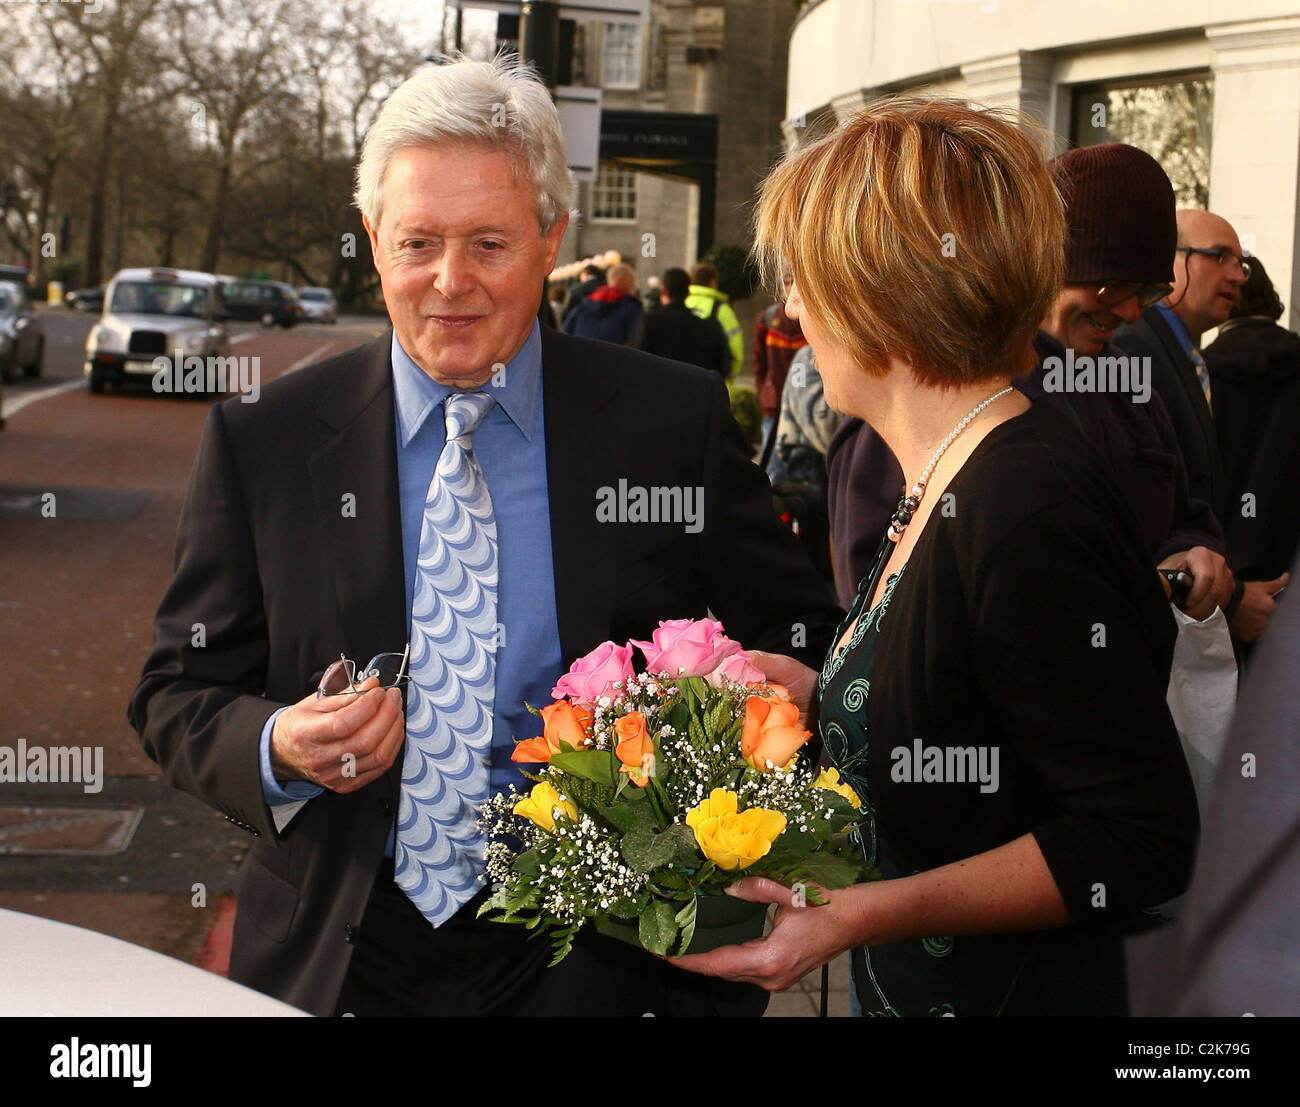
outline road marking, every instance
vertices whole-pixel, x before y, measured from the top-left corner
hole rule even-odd
[[[78,389],[85,389],[86,383],[84,379],[70,381],[21,396],[14,400],[6,401],[0,413],[0,417],[8,419],[27,406],[40,400],[62,393]]]
[[[229,340],[230,345],[235,345],[260,337],[261,332],[255,331],[251,331],[238,334]]]
[[[303,358],[291,365],[282,375],[287,375],[311,364],[318,359],[319,355],[328,350],[334,345],[333,340],[322,345]]]

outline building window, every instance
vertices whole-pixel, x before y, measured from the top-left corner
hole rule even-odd
[[[610,23],[605,26],[603,60],[604,76],[603,85],[608,88],[640,87],[641,79],[641,28],[639,23]]]
[[[1213,83],[1211,78],[1195,77],[1153,83],[1082,86],[1074,90],[1073,141],[1078,146],[1120,141],[1144,150],[1159,162],[1172,182],[1177,206],[1205,209],[1209,203],[1213,100]]]
[[[597,177],[593,186],[592,203],[592,220],[619,221],[628,222],[635,221],[637,214],[637,199],[636,194],[637,172],[615,162],[601,161]]]

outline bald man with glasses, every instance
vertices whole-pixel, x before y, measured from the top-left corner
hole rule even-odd
[[[1191,495],[1208,502],[1219,519],[1242,508],[1240,504],[1226,503],[1226,485],[1212,418],[1210,377],[1200,352],[1202,335],[1226,322],[1251,271],[1236,231],[1225,219],[1211,212],[1185,209],[1176,212],[1178,234],[1174,260],[1174,281],[1170,294],[1115,331],[1114,343],[1131,355],[1152,357],[1152,382],[1172,418],[1187,471]],[[1226,609],[1235,639],[1252,643],[1264,629],[1275,606],[1272,596],[1286,583],[1285,578],[1269,581],[1239,582],[1234,600]]]

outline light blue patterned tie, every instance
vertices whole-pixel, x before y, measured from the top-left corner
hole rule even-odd
[[[1199,350],[1193,346],[1191,356],[1197,378],[1206,400],[1207,405],[1211,405],[1211,382],[1207,366]]]
[[[395,881],[436,928],[478,892],[483,873],[482,840],[476,824],[478,807],[488,798],[497,634],[498,537],[489,491],[472,448],[472,434],[495,401],[489,394],[456,392],[446,398],[446,440],[427,494],[414,585],[405,751],[395,853]]]

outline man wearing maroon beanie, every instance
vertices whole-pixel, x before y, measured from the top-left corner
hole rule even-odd
[[[1032,397],[1043,395],[1065,409],[1103,452],[1118,483],[1152,542],[1159,568],[1189,571],[1194,583],[1184,607],[1193,618],[1204,619],[1220,606],[1231,621],[1242,594],[1225,562],[1222,532],[1210,504],[1190,493],[1186,468],[1175,426],[1153,381],[1151,360],[1130,357],[1109,342],[1121,324],[1130,324],[1171,291],[1177,233],[1174,192],[1166,173],[1150,154],[1130,145],[1114,143],[1071,149],[1048,164],[1067,209],[1066,282],[1045,318],[1036,347],[1044,363],[1019,385]],[[1102,367],[1111,364],[1128,371],[1108,380]],[[1085,371],[1074,374],[1067,371],[1077,362]],[[1093,381],[1085,379],[1088,366],[1096,372]]]

